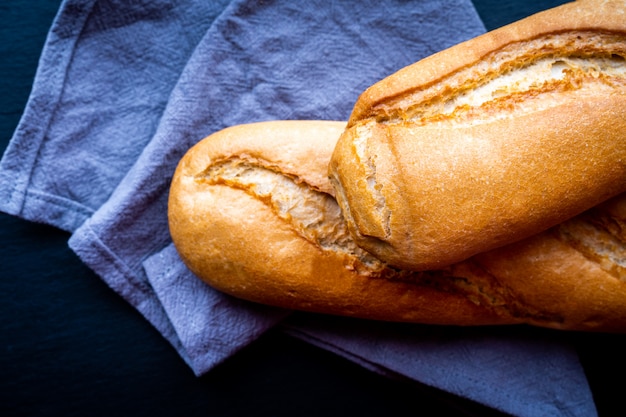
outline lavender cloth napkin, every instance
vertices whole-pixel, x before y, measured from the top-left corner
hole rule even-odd
[[[288,332],[384,374],[401,374],[516,415],[596,415],[590,391],[575,353],[550,333],[476,330],[363,324],[357,320],[331,320],[250,304],[219,294],[198,281],[181,263],[167,233],[166,200],[169,181],[177,161],[192,144],[211,133],[230,125],[272,119],[346,119],[358,94],[375,81],[420,58],[485,31],[469,0],[408,2],[388,1],[291,2],[286,0],[257,2],[241,0],[214,2],[187,0],[169,1],[68,0],[63,3],[45,46],[28,107],[0,164],[0,209],[26,219],[43,222],[74,232],[69,244],[79,257],[140,312],[164,335],[197,374],[202,374],[280,322]]]

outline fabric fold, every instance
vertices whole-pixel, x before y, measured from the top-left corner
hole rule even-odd
[[[27,105],[24,112],[0,163],[0,210],[28,220],[47,223],[68,231],[72,230],[93,213],[94,208],[90,209],[77,202],[59,195],[49,195],[46,190],[33,187],[32,178],[34,171],[42,164],[39,158],[40,150],[49,135],[48,130],[53,123],[55,109],[60,101],[67,76],[80,36],[94,3],[94,0],[68,0],[62,4],[49,32],[41,56]]]
[[[515,416],[594,416],[596,411],[584,372],[574,349],[569,347],[566,335],[555,335],[553,331],[525,327],[465,328],[366,322],[361,320],[315,317],[305,314],[293,314],[281,326],[287,333],[360,364],[376,372],[397,374],[472,400]]]
[[[256,339],[266,331],[279,323],[292,312],[239,300],[214,290],[198,279],[183,265],[173,245],[165,249],[144,261],[144,267],[156,294],[167,316],[174,318],[171,322],[184,351],[190,357],[192,369],[196,375],[202,375]]]
[[[64,0],[53,23],[45,44],[27,106],[0,164],[0,210],[28,220],[45,223],[72,232],[106,201],[152,137],[168,100],[169,95],[190,55],[207,29],[228,4],[227,0],[205,2],[197,0],[120,1],[110,0]]]

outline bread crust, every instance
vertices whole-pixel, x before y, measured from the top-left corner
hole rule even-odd
[[[275,121],[236,126],[216,133],[199,142],[181,160],[171,183],[168,212],[171,236],[182,259],[194,274],[216,289],[243,299],[285,308],[379,320],[465,326],[476,325],[529,324],[560,329],[626,332],[626,275],[612,258],[625,251],[626,197],[620,196],[565,224],[525,241],[434,271],[404,271],[392,268],[356,247],[350,236],[325,174],[334,145],[346,126],[344,122],[302,121]]]
[[[356,102],[346,130],[342,135],[331,158],[329,173],[349,228],[359,246],[397,268],[417,270],[440,268],[544,231],[626,190],[626,13],[626,2],[584,0],[548,10],[443,51],[401,70],[367,89]]]

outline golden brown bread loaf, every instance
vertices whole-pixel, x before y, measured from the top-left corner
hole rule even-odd
[[[419,270],[439,268],[521,239],[562,222],[626,190],[626,1],[582,0],[537,14],[446,50],[403,69],[367,89],[357,101],[345,132],[336,146],[329,170],[341,208],[357,244],[386,262],[400,268]]]
[[[626,331],[626,276],[624,272],[626,227],[626,198],[621,196],[559,226],[529,239],[436,271],[416,272],[391,268],[358,247],[349,234],[326,174],[328,162],[345,123],[314,121],[277,121],[235,126],[216,133],[197,143],[181,160],[172,181],[169,200],[169,220],[171,235],[182,260],[200,278],[216,289],[240,298],[285,308],[382,320],[452,325],[483,325],[524,323],[553,328],[618,332]]]

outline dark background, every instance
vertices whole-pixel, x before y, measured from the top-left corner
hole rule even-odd
[[[0,213],[0,396],[0,416],[75,416],[147,415],[156,416],[306,416],[499,415],[485,407],[411,381],[393,380],[377,375],[332,354],[273,330],[205,376],[196,378],[170,345],[129,305],[111,290],[67,248],[69,234],[48,226],[28,222]],[[24,109],[45,37],[60,4],[60,0],[1,0],[0,6],[0,152],[4,151]],[[600,416],[622,415],[623,376],[626,372],[626,337],[621,335],[572,334],[590,383]],[[563,1],[513,1],[475,0],[474,4],[489,30],[558,4]]]

